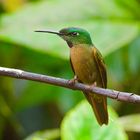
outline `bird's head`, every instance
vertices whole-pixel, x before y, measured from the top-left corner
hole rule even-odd
[[[90,35],[87,31],[81,28],[71,27],[67,28],[64,28],[59,31],[60,32],[48,31],[43,30],[45,31],[43,31],[39,30],[35,32],[42,32],[56,34],[60,36],[62,38],[68,43],[69,47],[72,47],[74,45],[83,44],[87,44],[92,45],[92,43]]]

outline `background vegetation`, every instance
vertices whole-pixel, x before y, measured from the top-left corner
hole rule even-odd
[[[60,37],[39,33],[35,33],[34,30],[39,29],[49,29],[58,30],[64,27],[73,26],[85,28],[90,32],[94,43],[104,56],[107,67],[108,75],[108,88],[112,88],[118,90],[132,92],[140,94],[140,30],[140,0],[76,0],[67,1],[63,0],[5,0],[0,2],[0,66],[20,69],[33,72],[71,79],[73,76],[69,61],[69,49],[64,41],[59,38]],[[79,92],[66,89],[60,87],[56,87],[35,82],[14,79],[5,77],[0,77],[0,140],[18,140],[22,139],[31,140],[57,139],[70,140],[92,140],[90,139],[97,140],[124,140],[131,139],[138,140],[140,136],[140,108],[138,104],[123,103],[108,99],[110,116],[110,125],[102,127],[98,126],[90,107],[86,101],[79,102],[84,99],[83,95]]]

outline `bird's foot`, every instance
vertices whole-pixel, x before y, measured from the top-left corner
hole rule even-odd
[[[96,87],[97,86],[97,82],[96,81],[90,86],[92,87]]]
[[[92,90],[92,88],[97,86],[97,82],[96,81],[92,84],[88,86],[91,88]]]
[[[74,78],[73,78],[68,81],[70,85],[74,85],[77,81],[78,83],[78,79],[76,75],[75,74]]]
[[[91,90],[95,87],[97,86],[97,82],[95,81],[94,83],[89,86],[89,87]],[[94,95],[92,94],[91,94],[92,96]]]

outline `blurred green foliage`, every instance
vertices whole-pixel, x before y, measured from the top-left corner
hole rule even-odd
[[[62,140],[69,140],[67,139],[74,140],[79,140],[77,139],[84,140],[127,140],[127,137],[123,130],[121,125],[117,120],[117,116],[115,112],[109,107],[108,108],[110,121],[109,125],[105,126],[104,124],[102,127],[98,125],[98,124],[94,115],[93,117],[93,114],[92,109],[88,103],[84,101],[85,102],[82,102],[76,107],[68,113],[62,122],[61,129]]]
[[[140,1],[136,0],[76,0],[67,1],[63,0],[33,0],[29,1],[15,0],[7,0],[5,3],[1,2],[0,5],[0,65],[4,67],[16,68],[28,71],[71,79],[73,76],[69,61],[69,49],[64,41],[57,36],[35,33],[34,31],[38,29],[48,29],[59,30],[64,27],[73,26],[81,27],[87,29],[90,33],[93,41],[96,46],[101,52],[105,58],[108,74],[108,87],[122,91],[133,92],[139,94],[140,88],[140,52],[140,11]],[[86,127],[86,122],[84,116],[80,110],[83,106],[89,108],[85,102],[85,106],[81,103],[78,107],[73,109],[65,116],[64,121],[62,121],[65,114],[69,109],[74,107],[83,97],[80,92],[34,82],[9,78],[5,77],[0,77],[0,139],[5,140],[19,140],[29,136],[27,139],[59,139],[59,130],[48,131],[48,129],[59,128],[60,126],[68,126],[64,134],[64,127],[60,128],[62,138],[65,140],[69,135],[75,134],[71,129],[67,123],[71,123],[70,114],[74,114],[78,117],[80,117],[82,125]],[[114,119],[121,122],[115,124],[119,131],[117,131],[125,135],[123,139],[127,139],[127,138],[123,131],[126,130],[129,138],[137,140],[140,136],[139,132],[140,118],[136,116],[140,114],[140,109],[137,104],[133,104],[117,102],[109,99],[109,105],[113,106],[119,116]],[[114,131],[108,128],[113,127],[110,121],[107,131],[104,126],[101,134],[106,131],[111,132],[103,136],[100,140],[104,138],[115,139],[112,138]],[[79,135],[92,132],[92,126],[88,126],[86,132],[78,131]],[[16,3],[12,9],[8,9],[13,1],[22,2],[16,6]],[[82,127],[76,121],[74,130],[76,131]],[[94,120],[92,121],[93,112],[87,120],[94,124]],[[84,113],[88,114],[90,112],[87,108]],[[77,139],[76,135],[73,139]],[[68,120],[65,122],[65,118]]]

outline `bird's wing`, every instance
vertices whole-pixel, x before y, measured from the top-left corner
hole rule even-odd
[[[95,59],[97,66],[100,76],[102,83],[102,87],[106,88],[107,86],[107,75],[106,68],[103,58],[101,54],[96,47],[92,47],[94,59]]]
[[[107,103],[107,98],[104,96],[95,94],[91,94],[86,92],[87,93],[84,93],[87,99],[91,105],[92,107],[98,122],[100,125],[104,124],[108,124],[108,120]],[[102,56],[98,50],[96,49],[98,48],[92,47],[93,53],[93,59],[95,60],[98,72],[100,77],[98,77],[96,83],[97,81],[97,86],[101,87],[106,88],[107,84],[107,77],[105,64],[103,60]]]

